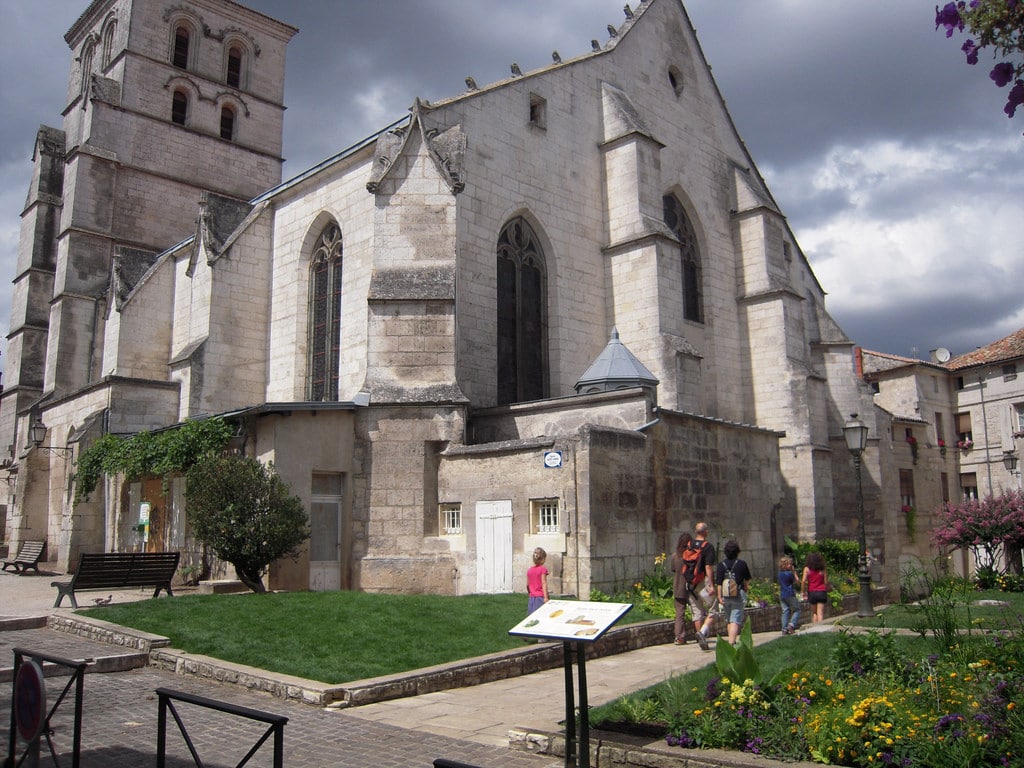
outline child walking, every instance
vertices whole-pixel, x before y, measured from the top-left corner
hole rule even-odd
[[[778,581],[780,593],[782,635],[793,635],[799,625],[800,607],[801,603],[797,593],[801,588],[801,583],[795,572],[793,559],[784,555],[779,561]]]
[[[538,608],[548,601],[548,590],[547,579],[549,572],[544,564],[546,560],[546,551],[539,546],[534,550],[532,558],[534,565],[527,570],[527,581],[529,598],[527,615],[531,614]]]

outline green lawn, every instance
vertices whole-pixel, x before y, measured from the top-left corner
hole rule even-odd
[[[523,646],[525,640],[507,634],[525,615],[527,599],[524,595],[477,595],[454,597],[427,595],[389,595],[354,592],[308,592],[230,595],[191,595],[86,609],[81,614],[167,637],[175,649],[332,684],[397,673]],[[635,607],[619,624],[656,618]]]
[[[994,590],[973,590],[965,591],[954,588],[950,592],[934,594],[930,601],[925,601],[918,604],[893,604],[879,611],[874,618],[860,618],[853,616],[843,619],[842,624],[848,626],[906,629],[922,632],[927,631],[928,621],[946,603],[950,606],[952,618],[960,628],[985,631],[995,631],[1018,628],[1019,618],[1024,612],[1024,593],[1005,592]]]

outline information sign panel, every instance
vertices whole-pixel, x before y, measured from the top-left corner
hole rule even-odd
[[[632,604],[628,603],[596,602],[569,600],[550,600],[510,630],[509,634],[516,636],[537,637],[553,639],[592,642],[600,638],[609,628],[632,608]]]

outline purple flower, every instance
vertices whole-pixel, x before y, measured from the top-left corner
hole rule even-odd
[[[968,65],[975,65],[978,61],[978,54],[979,48],[972,39],[968,39],[963,45],[961,49],[966,55]]]
[[[936,5],[936,30],[941,26],[946,29],[946,37],[950,38],[955,30],[963,31],[964,27],[964,22],[960,14],[960,9],[964,7],[962,2],[958,4],[953,2],[948,2],[940,11]]]
[[[1008,62],[1000,62],[992,69],[989,76],[999,88],[1004,87],[1012,81],[1014,73],[1013,65]]]
[[[666,738],[666,742],[668,746],[678,746],[682,748],[692,748],[696,746],[696,741],[689,735],[687,731],[683,730],[678,736],[672,735],[668,735]]]
[[[1017,106],[1024,105],[1024,80],[1018,79],[1013,89],[1009,92],[1006,106],[1004,107],[1004,111],[1010,119],[1013,117]]]

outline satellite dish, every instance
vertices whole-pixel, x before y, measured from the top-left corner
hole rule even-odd
[[[940,347],[940,348],[935,349],[933,353],[936,360],[940,363],[944,363],[948,362],[951,358],[951,354],[949,350],[945,348]]]

